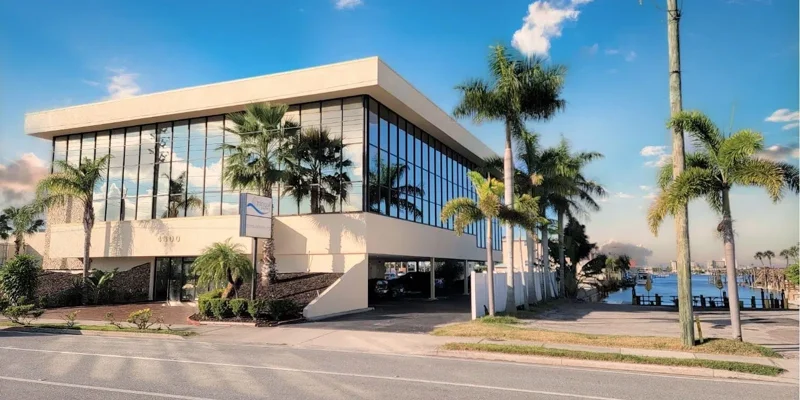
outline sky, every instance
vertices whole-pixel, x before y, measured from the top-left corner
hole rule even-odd
[[[588,166],[585,175],[603,184],[610,195],[601,202],[602,210],[584,218],[591,240],[607,247],[643,253],[651,264],[667,263],[676,256],[672,221],[666,221],[656,238],[649,231],[644,217],[652,199],[657,167],[671,150],[665,123],[669,113],[665,0],[595,0],[505,1],[451,0],[426,1],[344,0],[248,1],[215,2],[205,1],[86,1],[58,2],[29,0],[25,2],[0,2],[4,23],[0,25],[0,208],[29,200],[36,181],[47,173],[50,142],[24,135],[24,113],[297,69],[377,55],[448,113],[460,99],[454,86],[469,78],[487,76],[486,60],[490,45],[503,44],[523,56],[539,56],[568,68],[563,94],[568,106],[549,121],[528,123],[549,147],[565,137],[575,150],[600,151],[606,157]],[[747,128],[761,132],[765,138],[765,157],[798,164],[798,2],[790,0],[682,0],[681,39],[684,108],[704,111],[727,132]],[[741,188],[732,191],[732,206],[740,264],[759,263],[750,256],[759,250],[779,251],[798,242],[798,196],[788,195],[775,205],[761,189]],[[722,258],[722,244],[716,233],[718,218],[700,201],[690,204],[691,257],[698,262]],[[460,122],[499,154],[503,150],[502,126],[493,122],[477,126],[465,119]]]

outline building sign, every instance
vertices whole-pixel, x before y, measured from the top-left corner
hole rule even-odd
[[[247,193],[241,193],[239,205],[240,209],[240,236],[258,238],[271,238],[272,208],[272,199],[267,197],[259,196]]]

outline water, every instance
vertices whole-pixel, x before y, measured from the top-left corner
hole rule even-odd
[[[666,301],[671,301],[671,296],[677,296],[677,279],[676,275],[669,275],[668,277],[662,278],[654,278],[652,281],[652,288],[649,293],[652,296],[656,294],[660,295]],[[721,295],[720,290],[714,284],[709,282],[709,276],[705,275],[692,275],[692,294],[695,296],[715,297],[719,298]],[[631,304],[632,288],[625,288],[613,293],[610,293],[604,302],[614,304]],[[760,305],[760,289],[753,289],[749,287],[742,286],[738,286],[739,299],[745,301],[745,304],[749,304],[751,296],[755,296]],[[636,285],[636,291],[637,295],[646,295],[648,294],[643,285]],[[765,297],[769,297],[769,292],[765,290]],[[727,282],[723,290],[727,292]],[[779,298],[779,291],[775,296]]]

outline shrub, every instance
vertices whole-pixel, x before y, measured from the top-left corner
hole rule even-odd
[[[113,312],[107,312],[104,317],[104,319],[109,325],[117,327],[118,329],[122,329],[123,328],[120,323],[116,321]]]
[[[247,312],[248,306],[248,301],[245,299],[236,298],[229,301],[230,308],[232,313],[235,317],[240,318]]]
[[[154,324],[149,321],[152,317],[152,312],[150,308],[140,309],[129,314],[127,322],[135,325],[137,329],[143,330],[148,329]]]
[[[79,310],[75,310],[75,311],[70,312],[62,316],[62,319],[64,319],[68,328],[69,328],[73,327],[76,323],[76,319],[79,312]]]
[[[271,318],[278,321],[296,318],[300,316],[302,312],[302,307],[295,301],[291,299],[276,299],[268,301],[268,311]]]
[[[212,313],[214,317],[220,320],[224,319],[224,318],[229,316],[231,311],[229,301],[226,299],[216,298],[210,300]]]
[[[8,305],[2,310],[2,314],[13,323],[24,325],[29,325],[34,320],[40,317],[44,313],[44,309],[38,309],[35,304],[28,304],[26,297],[19,297],[17,305]]]
[[[212,300],[221,298],[221,295],[223,291],[221,288],[217,290],[213,290],[198,296],[198,311],[201,316],[208,317],[213,317]]]
[[[785,273],[786,277],[789,281],[791,283],[796,286],[800,286],[800,265],[796,264],[793,264],[786,268]]]
[[[258,299],[249,302],[247,311],[253,320],[257,319],[261,316],[267,314],[268,310],[267,301]]]
[[[39,261],[35,258],[29,255],[21,255],[13,258],[7,262],[0,270],[0,289],[8,298],[12,305],[22,305],[21,298],[34,298],[35,291],[40,270]]]

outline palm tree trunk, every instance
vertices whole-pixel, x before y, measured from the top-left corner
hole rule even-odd
[[[681,341],[684,346],[694,346],[694,336],[691,281],[691,264],[688,217],[688,203],[677,209],[674,216],[676,237],[679,311],[679,323],[681,331]],[[669,81],[670,113],[673,117],[682,110],[682,96],[681,89],[679,24],[680,14],[677,4],[677,0],[667,0],[668,42],[669,68]],[[672,145],[673,181],[685,170],[685,155],[684,134],[682,130],[677,127],[672,128]]]
[[[504,172],[504,204],[512,209],[514,200],[513,191],[513,173],[512,134],[510,121],[506,121],[505,128]],[[513,224],[508,223],[506,226],[506,236],[505,247],[509,253],[506,278],[507,291],[506,304],[506,314],[513,315],[516,313],[516,309],[514,283],[514,262],[513,247],[514,239]]]
[[[536,231],[526,230],[526,244],[528,264],[528,273],[529,279],[528,288],[528,295],[529,303],[535,303],[539,300],[536,294],[536,287],[537,281],[535,277],[535,256],[536,252],[535,245],[535,240],[533,237]]]
[[[542,230],[542,264],[545,298],[551,298],[555,296],[551,293],[550,276],[550,268],[549,245],[549,234],[547,225],[543,225]]]
[[[94,215],[93,204],[89,199],[84,207],[83,225],[84,231],[83,267],[82,299],[84,305],[88,304],[89,298],[89,288],[86,282],[89,277],[89,273],[91,265],[90,253],[91,243],[91,233],[93,228],[95,216]]]
[[[739,300],[737,283],[736,278],[736,270],[735,247],[730,206],[729,193],[729,189],[724,189],[722,195],[723,221],[722,221],[724,249],[725,255],[729,304],[733,340],[742,341],[742,333],[740,319]]]
[[[486,219],[487,230],[486,234],[487,246],[487,283],[488,307],[490,316],[494,316],[496,312],[495,304],[494,285],[494,268],[492,242],[492,222],[490,217]]]
[[[17,256],[20,254],[20,251],[22,239],[18,237],[14,240],[15,246],[15,250],[14,255]]]
[[[263,285],[266,287],[271,283],[277,282],[277,274],[276,259],[274,253],[275,246],[274,245],[274,217],[270,224],[270,237],[264,239],[262,261],[266,269],[266,273],[262,272],[261,280]],[[262,190],[262,196],[272,199],[271,193],[272,194],[271,188]],[[270,210],[270,216],[272,216],[272,210]]]
[[[567,275],[565,269],[566,266],[565,261],[564,229],[564,215],[563,211],[559,211],[557,218],[558,237],[559,263],[559,276],[560,280],[559,289],[562,296],[566,296],[566,284],[565,279],[567,279]]]

